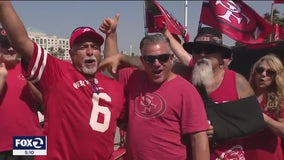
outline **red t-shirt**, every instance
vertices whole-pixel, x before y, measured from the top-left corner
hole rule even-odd
[[[129,106],[127,140],[127,149],[126,153],[127,159],[131,160],[142,159],[146,160],[157,159],[168,159],[185,160],[187,156],[187,149],[185,144],[188,143],[188,140],[183,139],[183,135],[195,132],[203,131],[208,129],[208,124],[203,103],[201,98],[194,86],[180,76],[178,76],[171,80],[160,84],[156,84],[148,80],[146,73],[142,71],[131,68],[125,68],[119,71],[119,79],[124,84],[128,100]]]
[[[46,130],[47,136],[47,158],[61,160],[109,160],[114,149],[114,138],[116,127],[116,123],[123,108],[124,102],[123,88],[120,83],[98,72],[94,78],[100,91],[99,95],[93,91],[93,85],[79,72],[75,68],[71,63],[62,61],[47,54],[47,52],[35,44],[34,54],[29,63],[28,69],[25,76],[34,81],[38,86],[42,92],[44,97],[44,101],[45,113],[47,113],[48,130]]]
[[[13,69],[8,70],[8,73],[5,86],[2,93],[0,95],[0,152],[5,151],[12,150],[13,136],[42,136],[42,130],[39,124],[37,113],[36,103],[33,97],[29,88],[26,83],[26,81],[21,72],[21,66],[19,62]]]
[[[281,138],[274,133],[268,128],[256,134],[252,135],[247,138],[246,137],[245,150],[245,155],[246,159],[251,160],[283,160],[283,154],[281,144]],[[275,120],[276,120],[276,115],[270,112],[266,111],[264,111],[265,103],[263,100],[261,103],[262,111]],[[280,111],[280,117],[284,118],[284,113],[283,109],[281,110]]]

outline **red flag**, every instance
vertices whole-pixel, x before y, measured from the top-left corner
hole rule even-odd
[[[263,18],[256,13],[253,9],[240,0],[236,1],[229,1],[225,0],[219,1],[213,1],[208,2],[203,2],[202,10],[200,17],[200,22],[207,25],[219,30],[226,35],[231,38],[239,42],[246,44],[251,44],[260,43],[264,42],[267,37],[274,31],[273,25],[268,22]]]
[[[280,36],[283,40],[284,38],[284,31],[279,25],[279,38]]]
[[[284,0],[273,0],[273,3],[284,3]]]
[[[183,37],[185,43],[189,41],[189,36],[184,26],[179,22],[164,8],[155,0],[145,0],[145,10],[146,22],[146,26],[148,29],[148,33],[152,33],[159,32],[164,26],[163,27],[163,22],[166,22],[169,30],[174,36],[179,35]]]

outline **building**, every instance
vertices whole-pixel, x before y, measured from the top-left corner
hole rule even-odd
[[[69,39],[67,38],[60,38],[54,35],[50,36],[43,32],[30,27],[28,28],[27,29],[28,34],[30,38],[30,39],[34,41],[51,54],[59,58],[59,59],[66,60],[70,61],[69,50]]]

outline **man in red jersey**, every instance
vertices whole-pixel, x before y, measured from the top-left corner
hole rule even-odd
[[[15,48],[21,55],[23,59],[22,65],[23,65],[26,78],[33,83],[39,88],[43,95],[45,111],[48,124],[44,126],[47,136],[47,159],[68,160],[110,160],[114,149],[114,135],[117,121],[123,108],[124,102],[123,88],[117,81],[97,72],[97,67],[100,61],[101,46],[105,39],[92,28],[88,27],[79,27],[72,32],[70,39],[70,53],[72,64],[55,58],[51,56],[42,48],[37,44],[30,40],[22,22],[17,15],[10,1],[0,1],[0,21]],[[102,28],[105,31],[107,39],[116,37],[116,26],[118,15],[115,19]],[[109,54],[113,48],[107,48]],[[107,25],[110,30],[107,30]]]
[[[43,133],[38,121],[37,112],[37,103],[28,85],[21,72],[22,71],[20,62],[19,57],[17,53],[12,47],[7,37],[6,33],[4,29],[0,28],[0,159],[3,160],[30,160],[34,158],[31,156],[12,156],[13,142],[13,136],[41,136]]]

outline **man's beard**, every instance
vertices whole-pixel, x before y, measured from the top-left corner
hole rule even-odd
[[[96,57],[89,57],[87,58],[86,58],[82,61],[84,61],[81,67],[82,68],[79,68],[77,67],[79,71],[86,75],[91,75],[91,76],[95,74],[97,70],[98,59],[97,61]],[[90,61],[90,60],[94,61],[95,64],[91,65],[86,63],[86,61]]]
[[[213,77],[214,77],[211,61],[209,59],[203,58],[197,61],[194,67],[192,75],[192,83],[196,86],[202,86],[206,87],[207,86],[211,86],[213,83]]]

